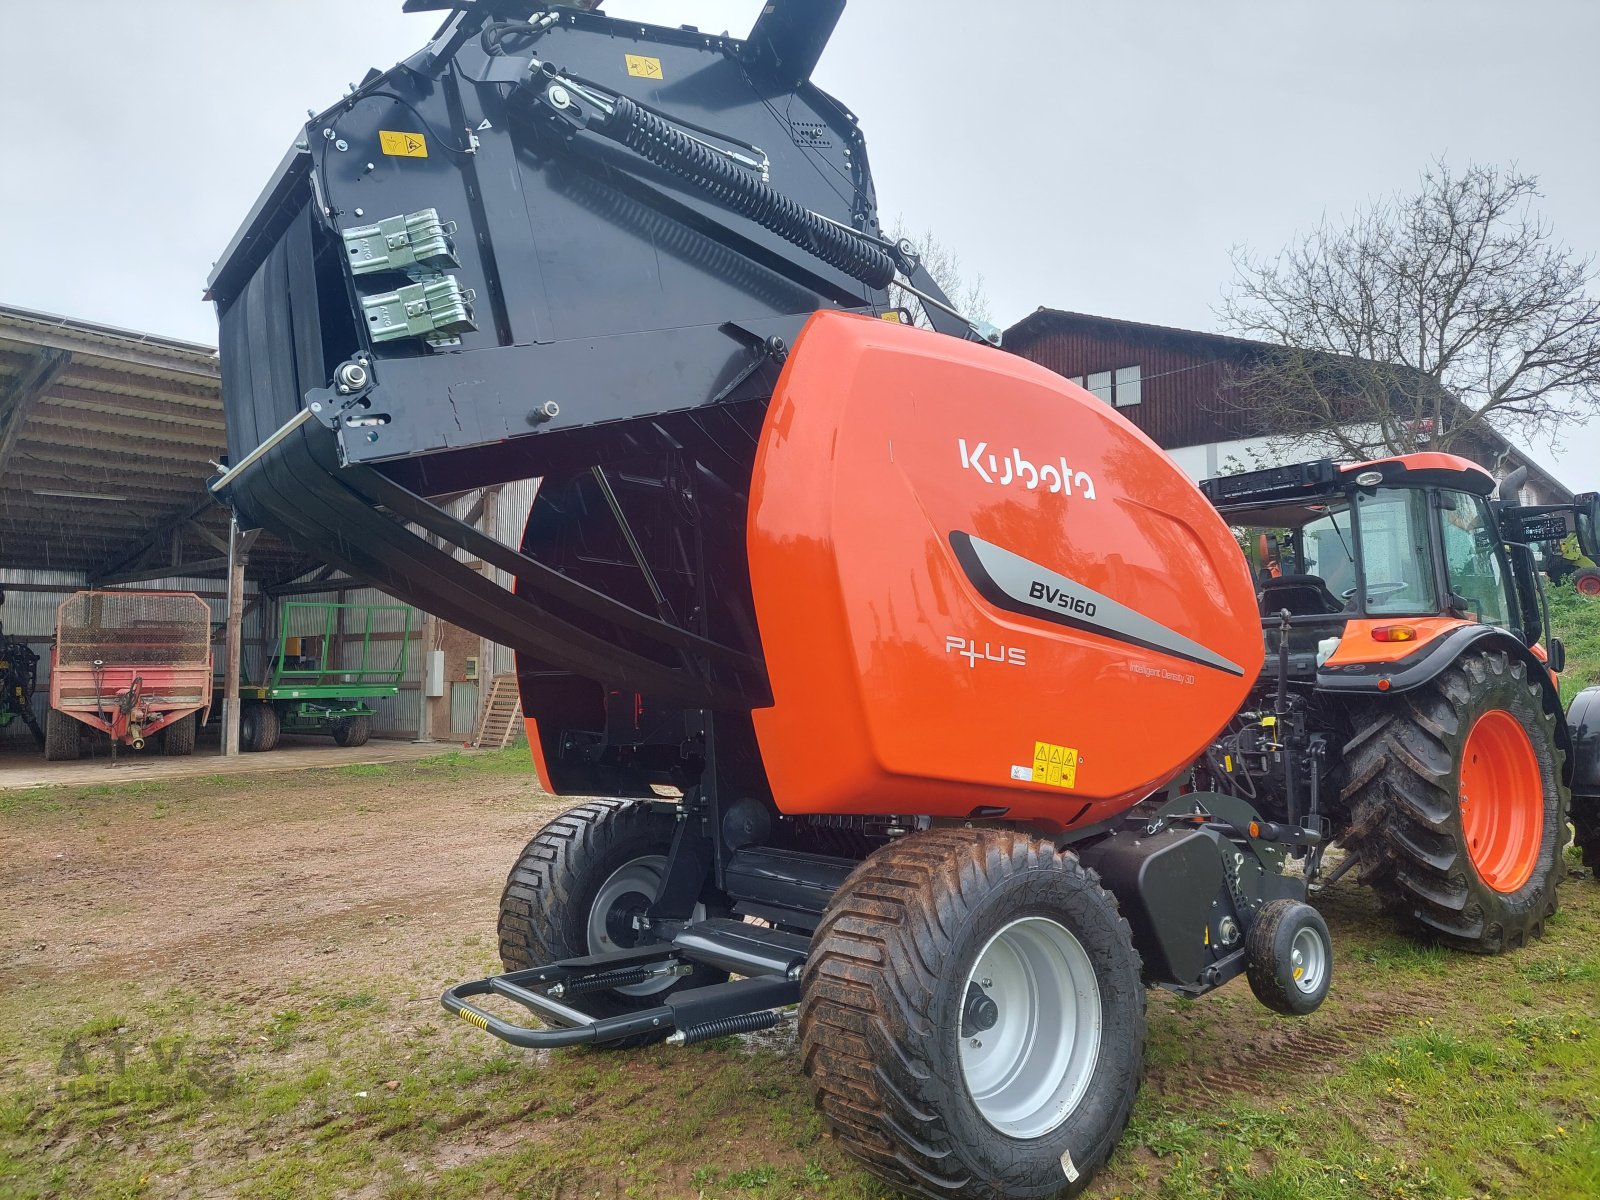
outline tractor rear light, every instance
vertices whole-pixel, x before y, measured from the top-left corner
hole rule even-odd
[[[1417,632],[1415,627],[1407,625],[1387,625],[1374,627],[1371,631],[1371,636],[1375,641],[1384,642],[1404,642],[1416,640]]]

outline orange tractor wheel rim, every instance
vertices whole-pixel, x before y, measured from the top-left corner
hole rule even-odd
[[[1460,807],[1463,834],[1470,859],[1485,884],[1501,894],[1515,892],[1532,877],[1542,842],[1544,797],[1542,775],[1531,742],[1521,724],[1507,711],[1497,710],[1482,715],[1472,726],[1466,744],[1460,772]]]

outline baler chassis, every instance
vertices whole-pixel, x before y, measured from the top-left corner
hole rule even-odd
[[[674,1044],[694,1044],[711,1038],[773,1027],[782,1019],[781,1010],[800,1001],[800,977],[809,944],[805,938],[736,921],[714,920],[694,926],[669,943],[630,948],[602,955],[575,958],[459,984],[444,993],[443,1007],[510,1044],[531,1048],[607,1043],[666,1033]],[[689,974],[697,964],[744,974],[745,978],[669,995],[663,1004],[625,1015],[597,1018],[564,1001],[590,993],[634,985],[667,976]],[[493,995],[511,999],[556,1028],[532,1029],[505,1021],[468,1002],[468,998]]]
[[[602,953],[570,957],[457,984],[442,995],[444,1008],[509,1044],[532,1049],[664,1040],[683,1046],[722,1036],[772,1028],[802,999],[802,980],[816,947],[814,931],[861,861],[770,846],[716,847],[727,864],[722,889],[711,883],[707,848],[682,832],[711,814],[692,801],[687,804],[667,867],[710,908],[731,913],[691,923],[662,911],[684,912],[684,887],[676,900],[622,914],[627,934],[644,942]],[[1248,972],[1257,986],[1275,964],[1253,959],[1248,933],[1269,904],[1305,900],[1305,877],[1283,873],[1286,851],[1303,852],[1321,841],[1319,833],[1266,822],[1237,797],[1211,793],[1178,794],[1140,806],[1107,827],[1078,831],[1055,848],[1094,870],[1128,922],[1146,983],[1194,999]],[[700,967],[740,978],[668,991],[659,1003],[621,1014],[598,1015],[585,1011],[583,998],[692,975]],[[547,1027],[535,1029],[494,1015],[472,1001],[493,996],[519,1004]],[[931,831],[980,836],[983,828],[909,822],[894,837],[915,839]],[[814,828],[789,833],[787,840],[817,835]],[[697,862],[709,878],[691,878]],[[665,805],[642,805],[665,817]]]

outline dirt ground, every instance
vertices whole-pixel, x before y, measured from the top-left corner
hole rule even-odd
[[[83,822],[0,825],[0,913],[0,989],[52,985],[80,975],[177,985],[269,999],[290,979],[327,973],[334,964],[347,977],[383,974],[400,945],[414,950],[420,940],[447,944],[492,928],[494,913],[485,899],[494,896],[519,845],[566,804],[540,793],[530,774],[473,775],[469,797],[426,788],[358,763],[288,774],[217,776],[132,794],[143,802],[86,804]],[[101,786],[121,792],[131,786],[121,776]]]
[[[634,1197],[868,1200],[889,1195],[836,1150],[812,1107],[788,1027],[761,1038],[620,1053],[511,1051],[438,1009],[440,990],[496,968],[493,923],[503,876],[524,841],[567,803],[539,793],[522,753],[454,754],[415,762],[0,791],[0,1197],[93,1196],[385,1197],[524,1196],[544,1200]],[[1193,1004],[1152,992],[1147,1084],[1122,1147],[1090,1196],[1318,1199],[1326,1197],[1600,1196],[1600,887],[1581,878],[1563,888],[1564,910],[1545,942],[1518,955],[1479,960],[1422,947],[1390,930],[1366,892],[1343,884],[1323,901],[1340,956],[1334,996],[1314,1017],[1286,1022],[1257,1006],[1242,981]]]

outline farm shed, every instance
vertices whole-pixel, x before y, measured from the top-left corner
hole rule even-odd
[[[305,558],[268,534],[235,533],[228,508],[213,501],[207,487],[226,451],[216,355],[213,347],[0,305],[0,583],[8,599],[0,614],[7,638],[23,642],[40,655],[40,684],[32,705],[42,723],[48,702],[49,650],[57,605],[65,595],[87,586],[193,591],[211,606],[219,675],[225,665],[231,547],[237,560],[238,660],[243,679],[259,678],[275,648],[286,603],[312,601],[362,605],[395,603],[387,597]],[[373,729],[379,736],[461,738],[474,730],[482,698],[479,680],[513,669],[509,652],[413,610],[406,614],[378,613],[371,636],[377,640],[411,639],[399,696],[379,699]],[[537,483],[528,481],[455,497],[449,506],[490,532],[520,534]],[[27,751],[33,744],[28,728],[16,722],[0,731],[0,751]],[[435,659],[435,696],[425,698],[429,649],[443,651],[442,671]]]

